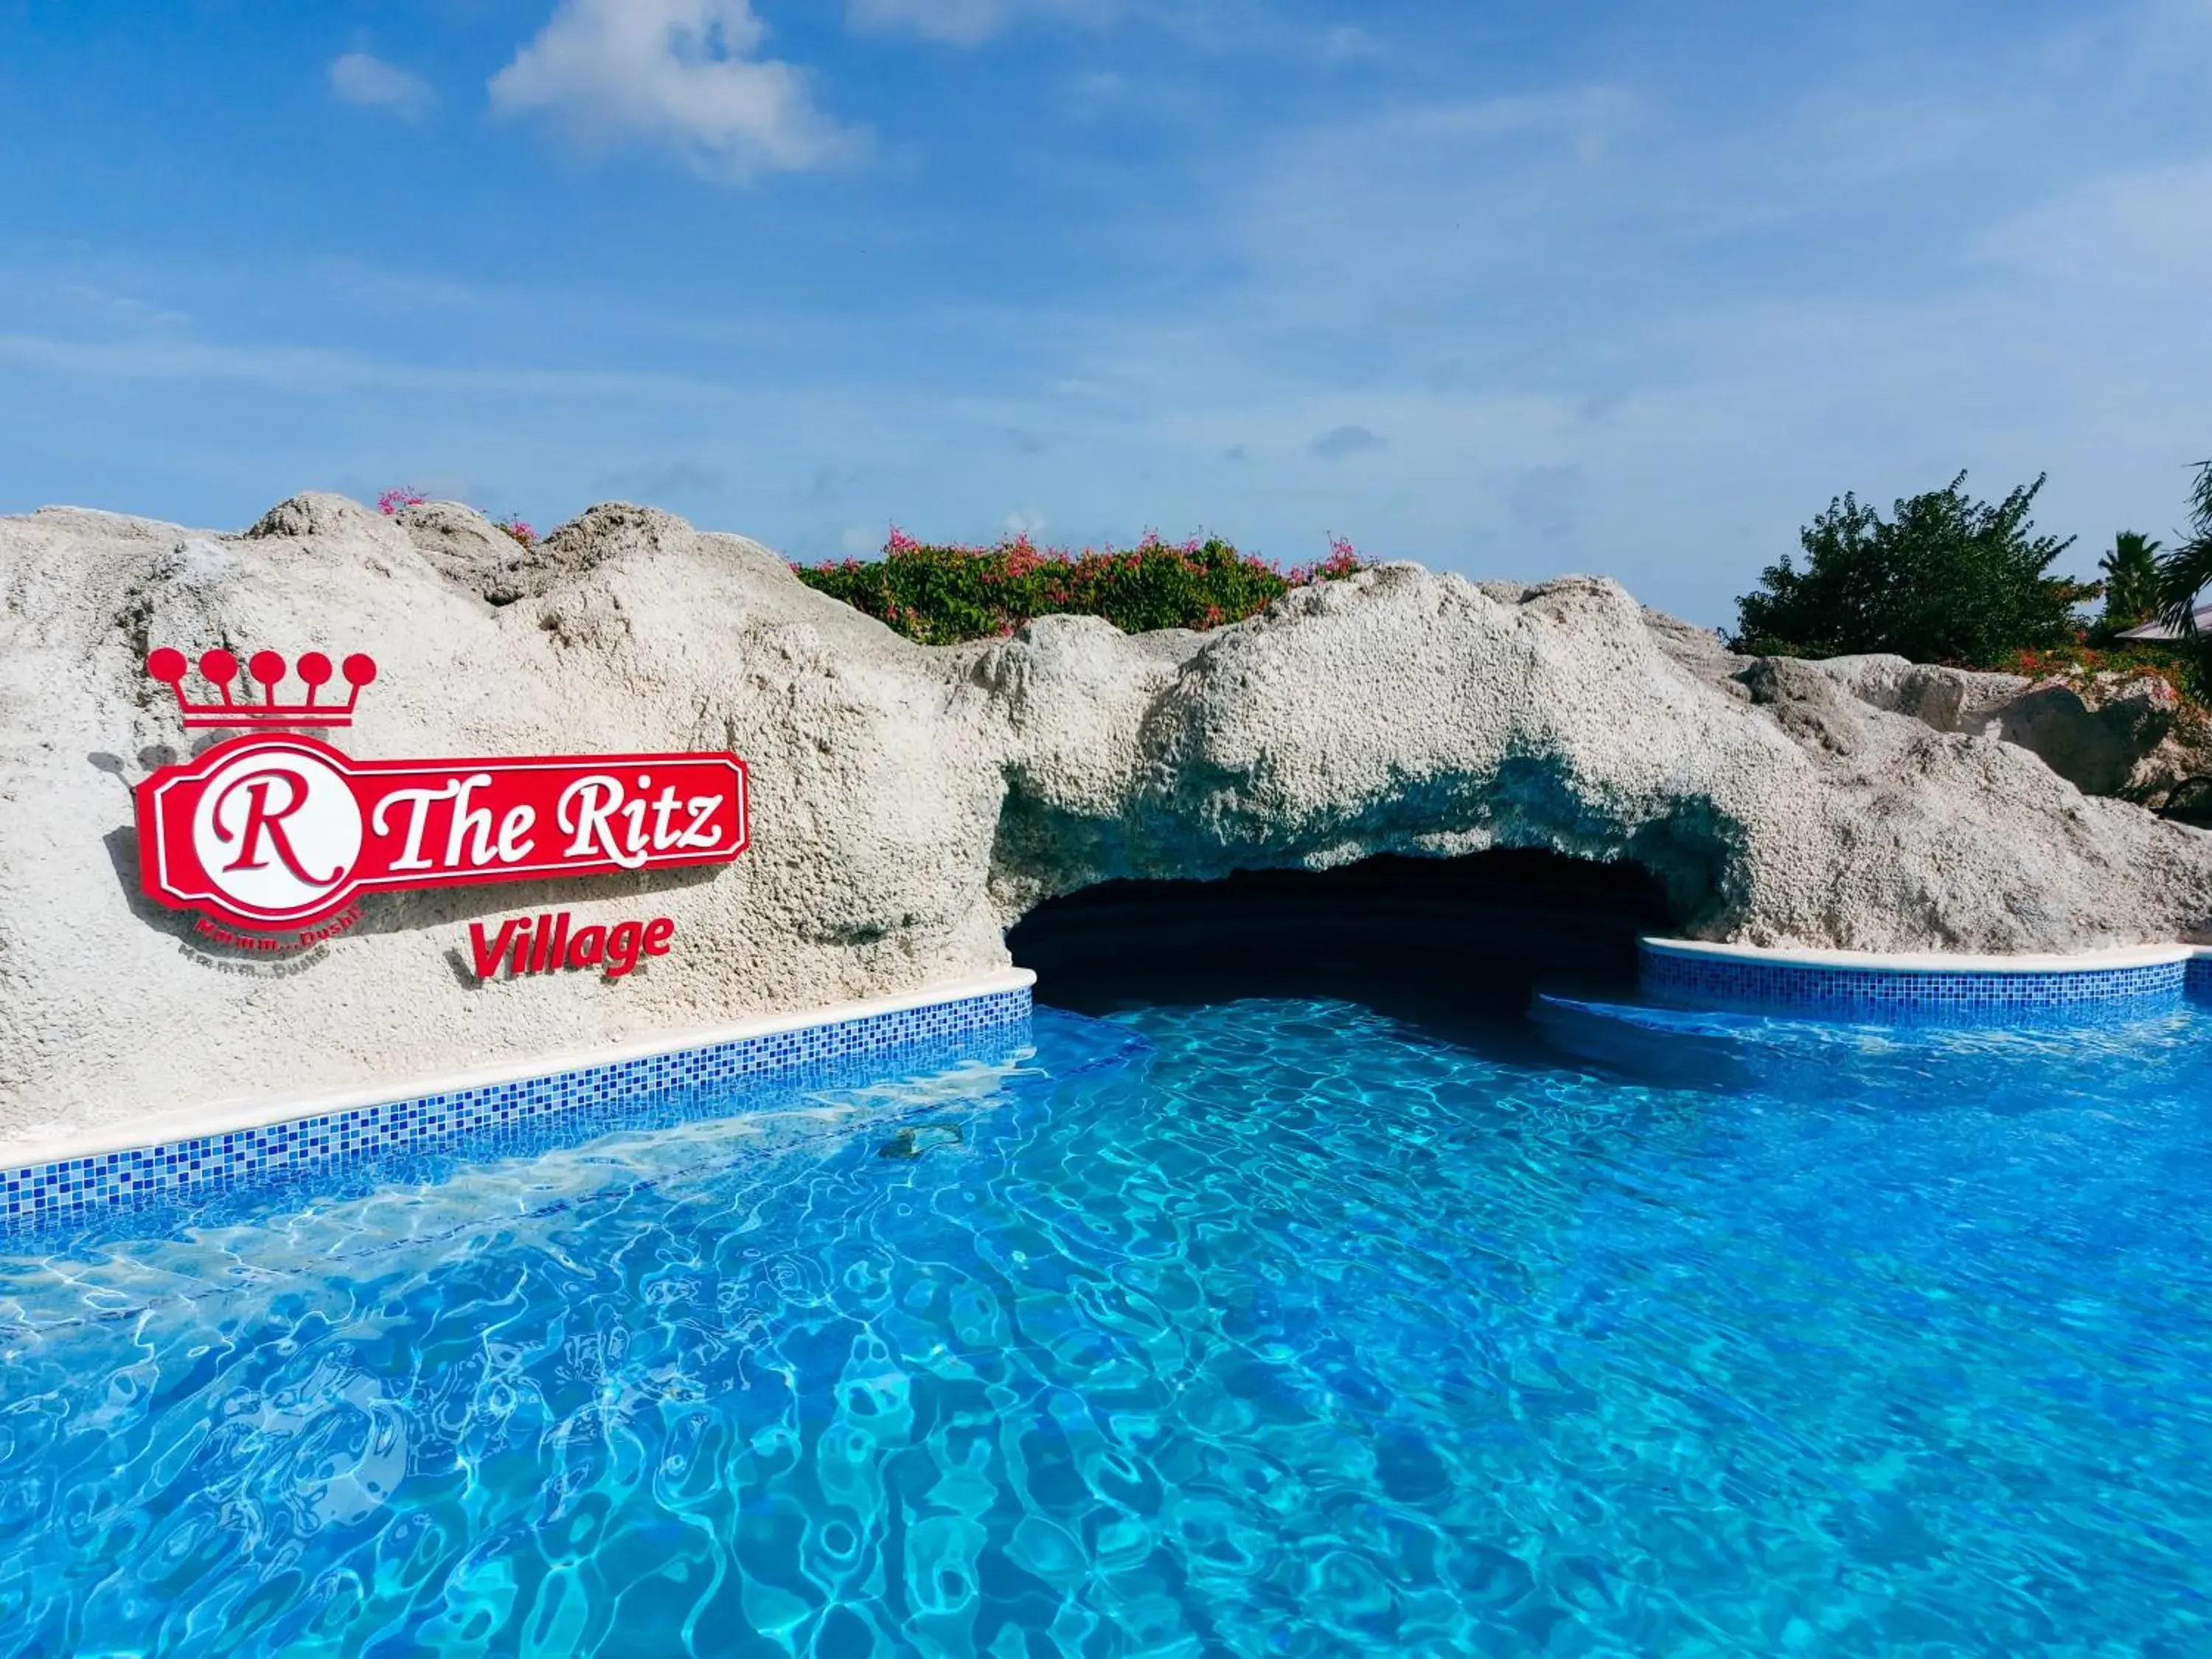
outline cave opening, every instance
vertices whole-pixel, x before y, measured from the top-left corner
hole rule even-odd
[[[1382,854],[1326,871],[1243,871],[1216,880],[1125,880],[1100,884],[1040,904],[1007,933],[1013,961],[1038,973],[1037,1000],[1079,1013],[1101,1014],[1143,1006],[1266,998],[1328,999],[1358,1003],[1394,1018],[1451,1030],[1521,1014],[1539,986],[1579,994],[1620,994],[1634,985],[1638,936],[1670,931],[1669,903],[1658,879],[1633,862],[1601,863],[1534,849],[1497,849],[1448,859]]]

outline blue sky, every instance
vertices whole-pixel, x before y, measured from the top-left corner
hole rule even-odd
[[[1713,623],[1835,492],[1887,500],[1970,473],[1988,496],[2049,470],[2039,523],[2081,537],[2077,570],[2122,526],[2170,534],[2212,422],[2212,0],[1603,3],[1553,0],[403,0],[0,3],[0,512],[64,501],[229,527],[293,490],[415,485],[549,525],[601,498],[645,500],[808,559],[875,550],[891,521],[927,538],[988,538],[1019,526],[1060,542],[1215,531],[1288,563],[1325,552],[1327,537],[1475,575],[1617,574],[1645,600]]]

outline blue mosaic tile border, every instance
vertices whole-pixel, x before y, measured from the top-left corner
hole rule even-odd
[[[0,1170],[0,1233],[51,1229],[115,1211],[191,1200],[247,1187],[277,1186],[467,1143],[493,1154],[561,1140],[572,1143],[614,1128],[738,1108],[732,1097],[750,1084],[822,1082],[889,1070],[928,1055],[942,1062],[998,1035],[1025,1032],[1032,1007],[1030,989],[1024,986],[571,1070],[356,1108],[217,1134]]]
[[[2182,961],[2117,967],[2007,971],[1954,971],[1873,968],[1677,954],[1646,946],[1639,951],[1641,989],[1652,999],[1698,1007],[1795,1013],[1830,1019],[1883,1023],[2000,1025],[2074,1021],[2117,1022],[2154,1016],[2178,1008],[2199,963]]]
[[[2212,1000],[2212,953],[2199,952],[2185,964],[2186,971],[2185,985],[2185,994],[2193,1000]]]

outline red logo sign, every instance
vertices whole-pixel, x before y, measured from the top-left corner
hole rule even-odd
[[[161,768],[136,790],[143,887],[156,902],[252,928],[292,927],[338,913],[363,891],[424,889],[732,861],[749,845],[745,763],[726,752],[408,761],[356,761],[313,737],[270,731],[228,740],[187,763]],[[226,653],[210,653],[201,667],[225,699],[218,706],[186,703],[179,653],[155,652],[149,671],[174,687],[190,725],[348,725],[353,704],[315,706],[316,690],[330,678],[327,659],[301,659],[307,702],[285,707],[272,701],[285,665],[275,653],[258,653],[250,665],[265,696],[259,704],[229,703],[237,665]],[[344,665],[355,695],[374,677],[373,662],[354,656]]]

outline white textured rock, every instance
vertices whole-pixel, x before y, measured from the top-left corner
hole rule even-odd
[[[1814,665],[1857,698],[1875,707],[1912,716],[1939,731],[1971,732],[2026,747],[2087,794],[2115,796],[2154,807],[2178,806],[2212,793],[2212,736],[2165,681],[2152,675],[2104,672],[2039,679],[1917,664],[1893,655],[1833,658]]]
[[[195,1102],[346,1086],[911,988],[1001,966],[1003,927],[1041,897],[1096,881],[1527,844],[1644,864],[1665,879],[1687,933],[1767,945],[1986,951],[2065,951],[2192,937],[2212,920],[2212,837],[2079,791],[2023,748],[1972,732],[1978,692],[1890,668],[1733,659],[1701,632],[1643,611],[1607,580],[1480,585],[1402,564],[1291,595],[1262,618],[1215,632],[1126,637],[1097,620],[1051,617],[1004,641],[926,650],[803,586],[768,549],[633,506],[598,507],[528,554],[468,508],[429,503],[391,520],[333,495],[302,495],[233,536],[69,508],[0,521],[6,638],[0,696],[0,1139]],[[143,673],[149,646],[371,653],[382,670],[343,747],[378,757],[731,747],[752,764],[754,848],[720,870],[369,897],[361,927],[289,976],[221,972],[189,943],[191,922],[137,896],[129,786],[185,742],[169,694]],[[677,919],[677,952],[624,981],[575,974],[477,985],[463,966],[466,922],[551,908],[604,921],[659,912]]]

